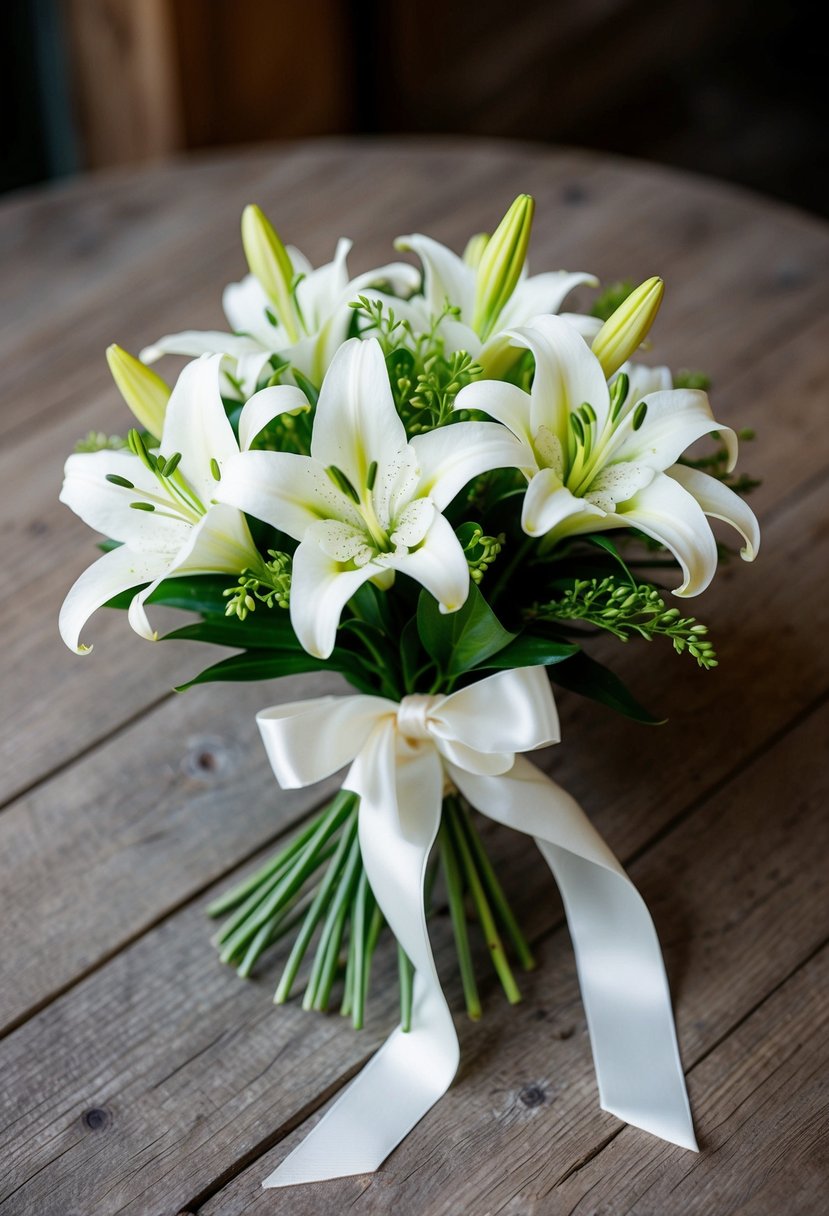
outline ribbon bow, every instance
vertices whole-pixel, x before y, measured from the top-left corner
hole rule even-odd
[[[358,830],[363,861],[376,901],[415,969],[410,1031],[396,1030],[317,1125],[262,1185],[276,1187],[374,1171],[450,1086],[459,1062],[458,1039],[438,978],[428,938],[423,892],[426,864],[439,828],[446,777],[482,814],[534,837],[559,886],[574,946],[602,1108],[675,1144],[697,1150],[677,1043],[664,964],[652,920],[639,893],[574,799],[519,754],[560,741],[558,719],[547,676],[541,667],[500,672],[448,696],[406,696],[399,702],[369,695],[333,696],[271,707],[256,716],[274,773],[282,788],[297,788],[319,781],[352,762],[343,786],[360,796]]]

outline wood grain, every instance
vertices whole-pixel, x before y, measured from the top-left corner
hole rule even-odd
[[[781,1211],[802,1174],[804,1212],[818,1191],[814,1072],[821,1035],[813,988],[827,927],[816,892],[823,862],[827,656],[825,391],[829,337],[823,294],[829,247],[825,225],[718,184],[601,157],[490,143],[356,144],[328,141],[131,173],[112,173],[0,206],[0,346],[7,405],[0,413],[6,579],[0,593],[5,695],[0,756],[0,883],[4,904],[4,978],[0,1002],[2,1088],[0,1210],[11,1213],[265,1212],[330,1210],[536,1213],[671,1210],[675,1188],[686,1211]],[[369,1027],[357,1036],[340,1021],[269,1004],[278,955],[247,985],[216,963],[202,911],[217,879],[247,873],[321,792],[280,795],[269,776],[252,723],[255,709],[278,697],[303,695],[307,682],[170,698],[165,690],[207,657],[203,647],[143,645],[120,614],[100,614],[89,629],[97,650],[87,661],[73,660],[54,637],[54,617],[64,590],[93,554],[83,526],[55,503],[62,459],[78,433],[126,425],[100,354],[113,337],[134,350],[166,329],[220,323],[220,285],[243,271],[236,229],[242,204],[256,198],[316,261],[327,257],[341,229],[356,238],[354,269],[387,260],[393,236],[421,228],[456,245],[495,218],[519,188],[539,198],[534,264],[594,269],[608,280],[663,271],[669,284],[654,355],[713,373],[718,417],[760,431],[742,463],[765,480],[755,499],[765,531],[758,564],[729,563],[697,611],[711,624],[722,666],[709,676],[663,651],[600,642],[594,650],[672,722],[659,732],[629,725],[575,697],[560,698],[565,744],[543,760],[582,801],[648,898],[663,938],[705,1151],[699,1161],[665,1147],[599,1112],[569,948],[551,881],[523,839],[489,827],[500,868],[543,957],[515,1011],[489,986],[484,1023],[462,1026],[464,1062],[455,1086],[376,1177],[263,1197],[258,1182],[384,1035],[394,1019],[394,957],[381,948]],[[436,917],[432,934],[451,1000],[458,1000],[446,917]]]

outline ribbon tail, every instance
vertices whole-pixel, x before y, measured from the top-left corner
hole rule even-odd
[[[440,824],[443,776],[440,761],[432,748],[396,746],[394,722],[380,722],[357,758],[343,786],[360,794],[359,835],[364,865],[377,903],[415,968],[411,1030],[396,1030],[306,1138],[262,1184],[266,1187],[279,1187],[373,1172],[447,1090],[458,1068],[459,1048],[451,1014],[442,993],[428,939],[422,887],[429,854]]]
[[[698,1151],[679,1053],[667,978],[655,927],[642,897],[576,802],[523,757],[517,757],[514,767],[501,777],[478,776],[451,765],[451,777],[470,803],[493,820],[534,837],[559,886],[573,943],[602,1107],[627,1122],[682,1147]]]

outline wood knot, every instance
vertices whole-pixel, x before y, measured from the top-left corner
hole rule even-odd
[[[82,1123],[89,1129],[93,1131],[101,1130],[111,1123],[111,1115],[109,1111],[104,1108],[91,1108],[82,1114]]]
[[[533,1108],[545,1104],[547,1100],[547,1096],[546,1092],[541,1085],[535,1084],[531,1084],[523,1087],[518,1094],[519,1101],[525,1106],[529,1108]]]
[[[578,205],[584,203],[588,198],[587,192],[583,186],[577,182],[573,182],[565,185],[562,191],[562,201],[567,205]]]
[[[222,739],[215,737],[204,737],[190,740],[188,750],[182,762],[182,766],[187,776],[205,780],[218,776],[227,768],[230,758],[229,751]]]

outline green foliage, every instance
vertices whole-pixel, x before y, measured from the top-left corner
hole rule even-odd
[[[77,441],[74,449],[76,453],[91,453],[104,450],[120,450],[127,447],[127,441],[123,437],[115,435],[108,436],[102,432],[90,431],[84,438]]]
[[[614,575],[598,579],[575,580],[559,597],[537,607],[532,616],[545,621],[578,621],[611,633],[624,642],[637,635],[648,642],[659,636],[669,637],[677,654],[687,652],[702,668],[709,669],[718,665],[713,645],[706,639],[707,627],[691,617],[682,617],[678,609],[667,606],[659,590],[651,584],[637,582]]]
[[[425,651],[432,658],[441,674],[450,678],[459,676],[477,666],[484,666],[487,660],[513,640],[516,635],[505,630],[476,586],[472,584],[465,604],[455,613],[442,614],[435,598],[425,591],[420,594],[417,611],[418,632]]]
[[[688,389],[705,391],[709,391],[711,386],[711,378],[705,373],[699,370],[681,369],[673,374],[673,387],[676,389]]]
[[[485,536],[480,525],[467,521],[458,528],[458,537],[463,548],[469,568],[471,578],[476,585],[480,585],[489,567],[496,561],[502,550],[505,540],[505,534],[501,533],[496,536]]]
[[[551,669],[550,678],[554,684],[600,703],[618,713],[644,725],[660,725],[665,719],[658,719],[642,706],[633,696],[622,681],[606,667],[582,651]]]
[[[629,280],[615,282],[604,288],[594,302],[590,311],[592,315],[603,322],[607,320],[635,289],[636,284]]]
[[[454,401],[459,391],[482,374],[482,369],[465,351],[445,352],[445,343],[440,333],[441,323],[447,318],[458,317],[459,309],[447,302],[442,312],[433,318],[430,328],[422,334],[416,333],[408,320],[399,320],[392,307],[361,295],[351,306],[362,320],[364,331],[378,340],[385,357],[396,407],[410,435],[428,431],[457,420],[463,416],[453,413]]]
[[[291,578],[291,559],[288,554],[270,549],[268,553],[269,560],[263,563],[263,568],[257,571],[246,570],[239,576],[236,586],[226,589],[223,594],[228,600],[225,610],[226,616],[236,616],[242,622],[255,610],[257,601],[272,609],[275,605],[286,610],[289,605]]]

